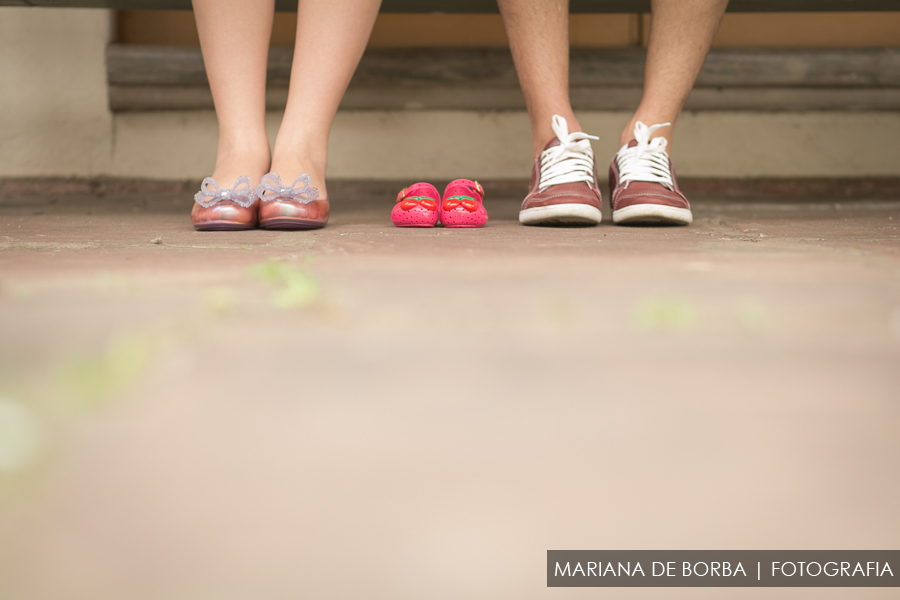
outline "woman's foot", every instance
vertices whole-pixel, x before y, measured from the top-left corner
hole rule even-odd
[[[297,177],[303,174],[309,175],[311,180],[310,186],[318,190],[320,198],[328,198],[325,181],[325,171],[326,165],[324,160],[300,157],[296,152],[287,151],[280,152],[277,148],[268,172],[278,173],[283,183],[291,184]]]
[[[327,223],[330,213],[330,208],[324,179],[325,165],[317,166],[313,160],[302,160],[292,157],[281,158],[277,152],[270,170],[271,176],[266,175],[257,190],[260,195],[259,221],[261,227],[269,229],[314,229],[324,227]]]
[[[220,147],[217,156],[216,168],[211,177],[204,180],[200,192],[196,195],[191,217],[195,229],[202,231],[223,231],[252,229],[258,227],[258,203],[255,192],[255,187],[267,170],[269,161],[269,151],[267,141],[264,146],[261,142],[254,144],[257,148],[251,149],[251,144],[243,144],[233,149]]]
[[[256,192],[248,177],[240,176],[231,188],[220,186],[212,177],[205,178],[201,184],[200,191],[196,194],[191,216],[194,227],[199,231],[224,231],[243,230],[256,228],[258,221],[257,203],[258,199]]]

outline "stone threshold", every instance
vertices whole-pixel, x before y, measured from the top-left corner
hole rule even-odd
[[[900,177],[822,178],[754,178],[746,179],[681,177],[678,182],[688,198],[749,200],[766,202],[785,201],[848,200],[900,200]],[[64,178],[0,178],[0,205],[19,204],[31,197],[39,198],[90,196],[94,197],[169,194],[184,194],[187,202],[199,187],[200,181],[184,180],[177,181],[109,178],[80,179]],[[334,180],[329,183],[329,195],[351,197],[359,200],[391,198],[410,181],[372,180]],[[524,196],[528,188],[528,182],[523,180],[486,180],[481,182],[488,197],[513,198]],[[433,180],[434,184],[441,188],[450,180]],[[606,195],[608,187],[606,181],[600,181],[601,189]]]

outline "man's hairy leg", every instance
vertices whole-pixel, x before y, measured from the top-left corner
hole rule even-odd
[[[498,0],[512,54],[530,118],[533,136],[533,155],[539,155],[544,147],[555,135],[551,127],[552,117],[557,114],[567,119],[569,131],[582,131],[571,107],[568,89],[569,77],[568,0]]]
[[[612,219],[615,224],[648,224],[689,225],[693,219],[690,203],[677,186],[668,151],[675,125],[707,54],[727,4],[727,0],[653,0],[651,25],[642,98],[638,110],[620,135],[620,148],[610,169]],[[633,139],[637,143],[633,146],[625,146]]]
[[[723,16],[728,0],[652,0],[652,18],[646,62],[643,95],[637,111],[620,135],[620,147],[633,139],[635,122],[640,121],[648,125],[671,122],[671,126],[657,130],[653,137],[665,137],[668,141],[670,150],[674,128],[701,68]]]

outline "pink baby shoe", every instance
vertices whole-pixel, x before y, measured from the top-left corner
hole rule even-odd
[[[440,219],[444,227],[482,227],[488,222],[488,214],[483,205],[484,190],[478,182],[465,179],[459,179],[449,183],[444,192],[441,204]]]
[[[436,188],[429,183],[419,182],[401,190],[397,197],[397,202],[392,210],[391,219],[394,225],[400,227],[434,227],[438,220],[439,216],[438,204],[440,196]]]

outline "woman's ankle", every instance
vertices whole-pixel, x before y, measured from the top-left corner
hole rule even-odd
[[[290,185],[302,174],[308,174],[311,179],[311,185],[319,190],[322,197],[325,197],[325,173],[328,160],[324,157],[312,155],[305,153],[287,151],[277,148],[273,155],[270,170],[278,175],[284,185]]]
[[[212,176],[220,186],[232,187],[236,179],[242,176],[249,177],[253,185],[257,184],[262,176],[268,172],[270,164],[270,152],[267,144],[264,146],[247,144],[231,145],[220,145],[217,154],[215,170]]]

